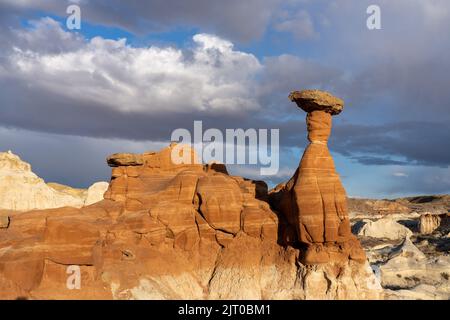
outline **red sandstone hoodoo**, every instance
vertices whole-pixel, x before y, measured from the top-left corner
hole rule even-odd
[[[81,208],[68,207],[49,210],[8,213],[0,216],[0,299],[26,298],[31,299],[379,299],[382,290],[367,262],[359,243],[350,231],[345,194],[327,147],[327,142],[331,128],[331,115],[342,111],[343,101],[317,90],[291,94],[291,98],[308,113],[307,119],[310,143],[293,178],[285,185],[269,193],[264,182],[229,175],[224,165],[174,165],[170,159],[175,144],[160,151],[141,154],[115,154],[108,158],[108,164],[113,167],[111,181],[103,201]],[[69,266],[79,266],[81,288],[73,291],[67,284]]]
[[[335,169],[334,163],[327,144],[331,131],[333,115],[337,115],[343,110],[344,102],[328,93],[317,90],[293,91],[288,98],[308,114],[306,118],[309,144],[304,153],[297,171],[285,187],[280,205],[281,210],[290,222],[294,224],[299,242],[307,249],[301,257],[304,263],[309,264],[325,263],[331,260],[351,259],[359,261],[365,261],[365,254],[357,239],[351,232],[345,190]]]

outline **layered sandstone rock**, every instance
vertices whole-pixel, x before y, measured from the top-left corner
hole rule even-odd
[[[326,263],[330,261],[351,259],[362,262],[366,260],[364,252],[355,236],[351,232],[347,204],[346,194],[335,168],[333,160],[327,146],[328,139],[331,133],[332,115],[338,115],[343,109],[343,101],[328,93],[316,90],[307,90],[299,92],[294,92],[288,97],[307,113],[306,118],[309,144],[305,151],[295,175],[291,179],[278,193],[278,195],[273,195],[274,202],[280,203],[279,209],[287,218],[288,224],[295,227],[290,232],[295,232],[300,243],[306,250],[301,259],[307,264]]]
[[[420,216],[419,225],[419,230],[421,234],[430,234],[439,227],[441,222],[441,217],[440,219],[439,215],[434,215],[429,213],[425,213]]]
[[[380,200],[375,200],[373,201],[368,201],[370,206],[371,205],[373,210],[381,214],[390,214],[388,215],[397,214],[405,214],[411,212],[411,210],[406,206],[394,201]]]
[[[107,158],[107,162],[109,166],[113,167],[126,166],[139,166],[143,165],[143,156],[139,154],[121,153],[116,153]]]
[[[30,164],[23,161],[16,155],[9,151],[4,153],[0,153],[0,209],[5,209],[17,211],[23,211],[35,209],[46,209],[63,207],[68,206],[77,207],[81,207],[86,204],[86,197],[89,197],[88,204],[102,200],[102,194],[106,191],[107,185],[103,184],[97,185],[88,191],[80,189],[76,189],[54,183],[47,184],[40,178],[32,172]]]
[[[114,155],[107,161],[113,166],[111,183],[102,201],[83,208],[66,208],[18,213],[10,217],[8,229],[0,229],[0,298],[69,299],[334,299],[378,299],[382,293],[379,284],[367,265],[350,260],[334,260],[322,265],[310,266],[297,262],[301,251],[285,243],[279,234],[286,234],[286,225],[268,203],[267,186],[263,183],[229,175],[222,165],[172,164],[171,157],[176,144],[157,152],[151,152],[140,155]],[[71,289],[67,285],[69,266],[79,267],[81,283],[80,289]]]
[[[14,213],[4,220],[0,229],[0,298],[63,299],[378,299],[383,297],[382,288],[367,262],[359,243],[351,233],[345,193],[326,144],[331,131],[331,116],[342,111],[343,101],[319,90],[292,93],[291,98],[307,112],[309,145],[293,178],[269,194],[266,183],[229,175],[224,165],[218,164],[199,165],[194,150],[174,143],[160,151],[141,154],[114,154],[106,160],[112,168],[111,180],[101,202],[78,208],[74,207]],[[54,184],[52,191],[73,197],[75,192]],[[79,287],[74,288],[68,281],[72,271],[79,274]],[[106,185],[91,188],[98,197]],[[89,195],[82,204],[91,203]]]

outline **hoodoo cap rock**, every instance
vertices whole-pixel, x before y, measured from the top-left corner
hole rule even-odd
[[[314,111],[324,111],[329,113],[332,115],[337,115],[343,111],[344,105],[344,101],[334,96],[327,92],[318,90],[304,90],[302,91],[294,91],[290,93],[289,98],[292,101],[296,103],[298,107],[308,113]]]

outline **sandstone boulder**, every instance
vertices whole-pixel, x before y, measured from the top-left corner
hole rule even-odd
[[[400,224],[396,220],[387,217],[374,221],[368,220],[358,233],[359,236],[369,237],[376,238],[382,238],[394,240],[403,239],[412,235],[412,231],[406,227]]]
[[[437,215],[434,215],[427,213],[420,215],[419,226],[419,230],[421,234],[430,234],[439,227],[441,222],[441,218]]]
[[[318,90],[304,90],[302,91],[294,91],[289,95],[289,99],[297,104],[299,108],[308,113],[315,111],[324,111],[332,115],[336,115],[342,112],[344,105],[343,100],[333,96],[330,93]]]
[[[125,166],[139,166],[143,165],[143,159],[142,155],[137,154],[123,153],[117,153],[108,157],[107,160],[108,165],[112,167]]]

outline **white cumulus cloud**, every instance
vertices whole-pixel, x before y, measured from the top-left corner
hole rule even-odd
[[[17,31],[17,43],[9,57],[9,63],[0,77],[11,77],[23,82],[33,78],[33,86],[43,94],[58,95],[96,105],[103,105],[116,111],[126,112],[128,111],[154,113],[172,111],[188,112],[199,111],[223,113],[258,109],[259,105],[255,96],[255,79],[263,67],[255,56],[234,49],[232,43],[211,34],[198,34],[193,37],[193,45],[191,49],[183,50],[177,48],[153,46],[145,48],[133,47],[127,44],[126,39],[112,40],[96,37],[88,41],[62,29],[60,25],[50,18],[34,22],[31,29]],[[43,49],[42,44],[51,41],[52,46]]]

